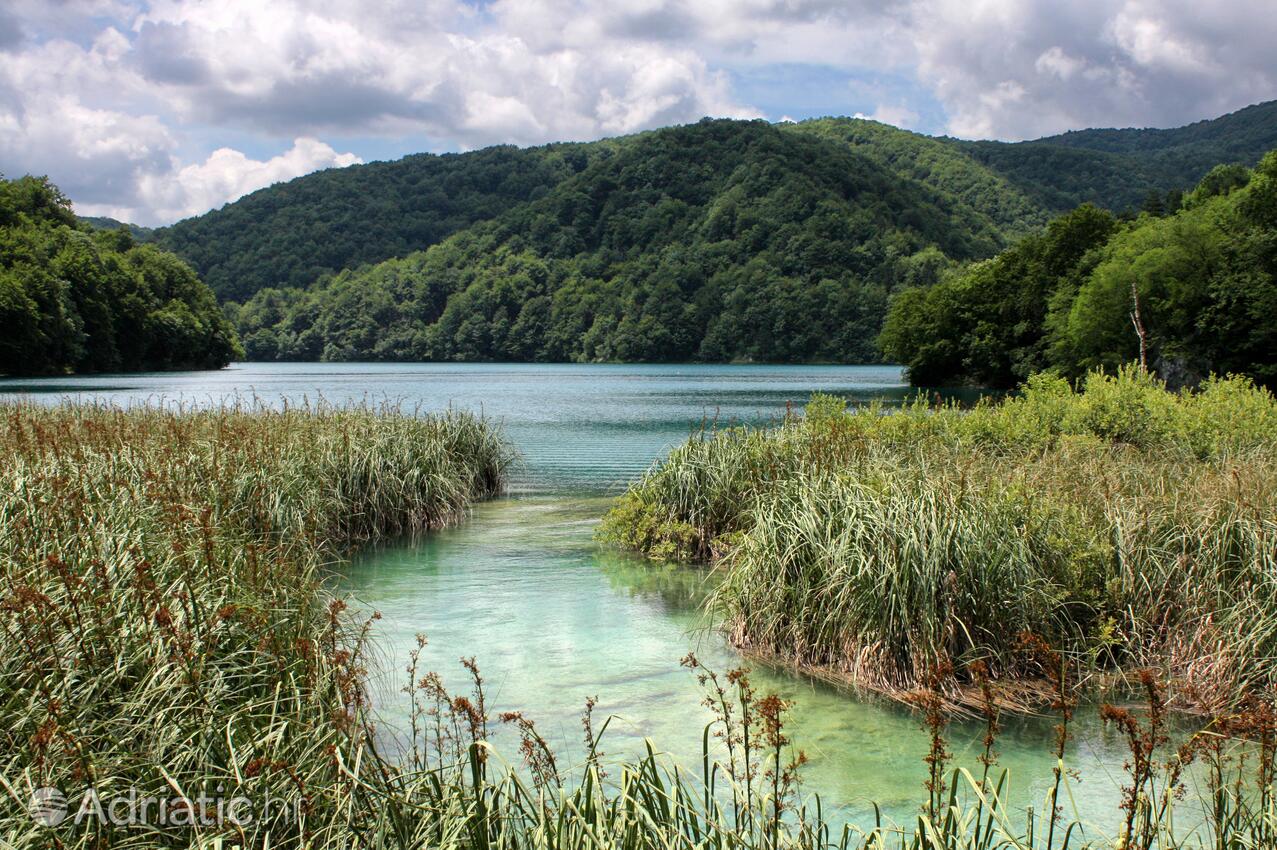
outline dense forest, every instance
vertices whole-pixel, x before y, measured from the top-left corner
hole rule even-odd
[[[909,288],[894,299],[880,342],[887,357],[907,365],[914,384],[970,383],[1010,388],[1035,372],[1050,370],[1075,378],[1094,368],[1112,369],[1140,358],[1142,335],[1146,363],[1173,384],[1192,383],[1212,372],[1246,374],[1271,387],[1277,383],[1277,163],[1277,150],[1268,154],[1253,172],[1236,165],[1218,165],[1173,208],[1164,205],[1126,223],[1090,204],[1082,206],[1052,222],[1043,233],[1026,237],[993,259],[947,275],[936,286]]]
[[[916,383],[971,382],[1010,386],[1041,367],[1074,374],[1130,356],[1129,310],[1110,298],[1104,320],[1121,326],[1099,334],[1100,296],[1083,285],[1181,238],[1178,227],[1211,232],[1235,273],[1262,267],[1256,234],[1236,205],[1256,193],[1246,169],[1277,144],[1277,101],[1173,130],[1085,130],[1024,143],[976,142],[929,137],[863,119],[827,118],[791,123],[713,120],[597,142],[406,157],[402,160],[324,171],[264,189],[211,213],[156,230],[132,229],[133,238],[169,248],[190,262],[222,301],[252,360],[787,361],[864,362],[887,358],[907,362]],[[1186,379],[1229,363],[1256,375],[1264,340],[1251,341],[1240,361],[1224,355],[1223,299],[1259,296],[1228,291],[1212,271],[1201,279],[1218,314],[1187,319],[1149,282],[1144,311],[1158,367]]]
[[[590,145],[562,144],[529,149],[501,146],[464,154],[414,155],[395,161],[321,171],[256,192],[223,208],[152,233],[156,241],[190,261],[221,300],[242,301],[265,287],[312,285],[322,274],[402,256],[425,248],[474,223],[496,217],[511,207],[541,197],[563,180],[585,168],[591,157],[610,148],[610,141]]]
[[[495,218],[515,206],[537,200],[596,160],[644,143],[651,133],[594,142],[522,149],[506,146],[459,154],[409,156],[399,160],[322,171],[257,191],[225,207],[153,232],[153,239],[186,258],[222,300],[243,301],[261,288],[308,287],[322,276],[423,250],[476,223]],[[1216,163],[1233,162],[1253,166],[1264,152],[1277,146],[1277,105],[1276,101],[1174,130],[1088,130],[1025,143],[975,142],[930,137],[862,119],[828,118],[775,126],[788,133],[817,137],[832,147],[851,147],[899,178],[921,183],[960,200],[1012,237],[1042,225],[1052,216],[1088,201],[1115,211],[1140,208],[1151,190],[1163,193],[1192,186]],[[730,122],[741,133],[750,133],[751,122]],[[677,134],[685,127],[654,131]]]
[[[0,374],[55,374],[71,372],[155,370],[177,368],[220,368],[242,353],[235,334],[210,291],[183,260],[153,245],[138,245],[127,230],[94,230],[76,221],[70,201],[44,178],[0,179],[0,345]]]
[[[710,121],[639,135],[596,156],[585,168],[541,197],[413,255],[336,275],[308,289],[265,289],[233,311],[252,359],[652,361],[656,360],[853,361],[877,359],[874,341],[892,291],[933,281],[952,262],[989,256],[1005,242],[1000,229],[985,211],[939,189],[891,171],[851,147],[767,124]]]
[[[957,143],[977,159],[1006,176],[1058,213],[1088,201],[1115,211],[1141,208],[1151,195],[1170,193],[1196,184],[1216,163],[1255,165],[1263,153],[1277,147],[1277,100],[1251,106],[1218,118],[1171,129],[1082,129],[1025,143],[965,142]]]

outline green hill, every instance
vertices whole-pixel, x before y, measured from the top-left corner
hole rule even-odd
[[[782,126],[788,131],[812,135],[840,144],[852,146],[855,150],[902,177],[918,181],[937,191],[956,198],[981,215],[990,224],[1006,234],[1018,235],[1045,224],[1049,217],[1043,206],[1002,175],[975,160],[964,151],[944,140],[906,131],[876,121],[846,118],[820,118]]]
[[[1194,187],[1212,167],[1223,162],[1254,166],[1265,152],[1277,146],[1277,100],[1251,106],[1224,116],[1173,129],[1101,129],[1081,130],[1021,143],[946,139],[948,143],[1006,179],[1039,203],[1058,213],[1087,202],[1118,211],[1140,208],[1151,191],[1166,192]]]
[[[930,282],[952,262],[988,256],[1003,246],[1004,235],[989,213],[867,156],[853,145],[760,122],[708,121],[641,134],[592,150],[588,166],[536,199],[459,233],[420,254],[341,274],[309,290],[264,290],[236,312],[250,357],[272,359],[381,359],[866,361],[877,357],[873,342],[891,293],[903,286]]]
[[[154,231],[153,238],[188,259],[221,299],[241,301],[264,287],[308,287],[321,276],[422,250],[465,228],[542,197],[597,159],[628,146],[637,136],[593,142],[522,149],[506,146],[460,154],[408,156],[400,160],[322,171],[257,191],[220,209]],[[974,142],[925,136],[864,119],[828,118],[778,126],[786,133],[816,137],[832,145],[850,146],[891,173],[952,197],[1006,235],[1017,236],[1042,225],[1051,215],[1089,201],[1116,211],[1139,208],[1151,190],[1163,192],[1191,187],[1217,162],[1253,165],[1263,152],[1277,145],[1277,102],[1270,102],[1174,130],[1084,130],[1024,143]]]
[[[263,189],[221,208],[153,232],[153,238],[188,259],[222,300],[241,301],[264,287],[306,287],[324,275],[404,255],[430,246],[463,229],[540,198],[596,160],[628,148],[650,133],[589,143],[552,145],[527,149],[499,147],[461,154],[409,156],[397,161],[326,170]],[[1013,236],[1046,222],[1049,212],[1000,175],[942,141],[867,120],[823,119],[795,125],[778,125],[784,132],[821,139],[829,148],[849,146],[896,177],[926,185],[939,194],[950,196],[978,219],[974,229],[992,227]],[[722,124],[743,133],[752,123],[732,121]],[[651,132],[677,133],[678,127]]]
[[[323,274],[410,253],[433,244],[474,222],[493,218],[513,205],[540,197],[559,182],[585,167],[591,154],[607,146],[563,144],[530,149],[503,146],[462,154],[408,156],[399,160],[320,171],[252,193],[217,210],[154,231],[154,238],[192,263],[209,286],[224,300],[241,300],[267,286],[306,286]]]
[[[1160,208],[1167,193],[1193,186],[1217,162],[1252,164],[1277,141],[1277,101],[1174,130],[1086,130],[1024,143],[976,142],[930,137],[861,119],[825,118],[789,124],[719,120],[596,142],[523,149],[502,146],[464,154],[426,155],[320,172],[256,192],[219,210],[153,232],[154,240],[187,258],[235,315],[251,357],[317,359],[799,359],[854,360],[875,358],[873,343],[890,295],[904,285],[927,283],[952,263],[986,258],[1084,201],[1119,212],[1139,208],[1151,194]]]

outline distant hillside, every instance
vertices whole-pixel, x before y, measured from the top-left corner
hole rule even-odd
[[[117,230],[124,227],[136,241],[147,241],[152,237],[154,229],[130,223],[122,222],[114,218],[95,216],[77,216],[79,221],[95,230]]]
[[[455,234],[425,251],[339,275],[307,290],[264,290],[235,312],[250,357],[261,359],[392,360],[827,361],[860,362],[876,358],[874,343],[890,294],[903,286],[931,283],[953,262],[991,255],[1005,240],[990,212],[890,168],[854,145],[761,122],[705,121],[694,125],[653,131],[589,149],[588,165],[538,198]]]
[[[322,275],[402,256],[437,243],[456,232],[544,196],[597,159],[614,155],[650,133],[583,144],[564,144],[526,149],[500,147],[462,154],[410,156],[400,160],[322,171],[255,192],[218,210],[155,231],[156,240],[187,258],[223,300],[242,300],[264,287],[307,287]],[[1021,193],[1004,178],[940,141],[874,122],[852,119],[828,119],[783,127],[784,132],[817,137],[828,146],[810,148],[824,151],[851,146],[898,178],[919,182],[959,202],[985,226],[1015,234],[1046,222],[1047,210]],[[720,122],[721,126],[746,134],[754,122]],[[681,128],[667,128],[653,133],[675,133]]]
[[[1277,101],[1272,101],[1176,129],[1100,129],[1082,130],[1022,143],[946,139],[948,143],[1017,186],[1038,203],[1060,213],[1086,201],[1117,211],[1139,208],[1152,189],[1161,192],[1194,187],[1215,164],[1234,163],[1253,167],[1265,152],[1277,146]]]
[[[876,121],[846,118],[822,118],[781,126],[788,131],[807,134],[854,147],[856,151],[903,177],[919,181],[940,192],[952,196],[987,218],[991,224],[1005,233],[1016,235],[1045,224],[1049,217],[1041,204],[1031,198],[1005,177],[977,161],[945,140],[905,131]]]
[[[528,149],[497,147],[461,154],[409,156],[395,162],[381,162],[320,171],[252,193],[224,207],[156,231],[154,238],[192,263],[209,286],[224,300],[241,300],[267,286],[306,286],[324,274],[407,254],[426,247],[475,222],[493,218],[513,206],[539,197],[588,164],[590,154],[605,149],[605,145],[564,144]]]
[[[461,154],[408,156],[400,160],[322,171],[257,191],[220,209],[155,231],[154,239],[188,259],[222,300],[242,301],[265,287],[307,287],[323,276],[425,249],[464,229],[541,198],[597,160],[626,149],[642,136],[525,149],[499,147]],[[1085,130],[1025,143],[977,142],[924,136],[867,120],[830,118],[776,126],[784,133],[817,138],[828,146],[810,148],[825,157],[832,146],[850,147],[897,179],[918,183],[959,204],[976,219],[974,230],[991,225],[1006,239],[1041,227],[1052,215],[1088,201],[1116,211],[1140,208],[1149,192],[1191,188],[1217,162],[1255,163],[1264,151],[1277,145],[1277,101],[1173,130]],[[746,133],[751,122],[730,122],[721,125]]]

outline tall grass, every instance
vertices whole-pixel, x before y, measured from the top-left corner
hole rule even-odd
[[[470,501],[496,493],[512,456],[506,442],[484,421],[461,413],[419,418],[387,411],[316,409],[276,412],[251,406],[202,411],[8,405],[0,409],[0,565],[3,575],[0,626],[0,776],[8,793],[0,838],[14,846],[45,846],[52,836],[23,811],[31,790],[43,787],[164,797],[235,796],[282,801],[275,812],[235,838],[290,837],[318,845],[383,816],[379,806],[355,802],[368,793],[361,634],[323,590],[327,565],[359,542],[384,534],[443,525],[459,518]],[[64,840],[77,846],[183,845],[162,830],[91,825]]]
[[[382,757],[364,691],[369,624],[352,623],[341,601],[326,593],[327,567],[358,542],[398,531],[443,525],[460,517],[469,501],[495,493],[511,455],[486,423],[465,415],[418,418],[374,411],[233,409],[175,412],[70,406],[49,410],[17,405],[0,410],[0,563],[4,576],[0,622],[0,844],[17,848],[184,847],[453,848],[812,850],[1071,850],[1082,847],[1246,848],[1271,846],[1277,815],[1271,792],[1275,748],[1271,708],[1226,715],[1191,749],[1165,755],[1155,699],[1145,713],[1113,708],[1112,720],[1132,741],[1130,816],[1122,835],[1092,833],[1059,808],[1068,779],[1061,763],[1055,790],[1037,814],[1011,805],[1010,779],[996,767],[997,704],[984,699],[990,737],[975,773],[947,762],[943,711],[930,710],[932,779],[916,822],[858,830],[842,825],[799,786],[804,757],[786,733],[787,704],[753,690],[743,669],[717,676],[690,657],[684,662],[702,681],[714,715],[690,768],[655,754],[618,766],[602,759],[607,723],[586,709],[581,757],[549,751],[531,718],[494,710],[473,660],[469,694],[448,693],[415,653],[408,667],[413,749],[396,762]],[[75,801],[89,788],[106,804],[129,794],[167,800],[190,817],[111,826],[95,819],[44,826],[26,808],[33,789],[58,787]],[[923,478],[906,469],[884,473],[872,488],[829,479],[805,495],[816,512],[847,505],[868,515],[903,510]],[[1200,829],[1180,830],[1174,819],[1181,774],[1172,766],[1189,757],[1207,760],[1211,779]],[[523,768],[508,765],[487,741],[499,723],[519,730]],[[967,495],[956,489],[927,516],[899,518],[923,535]],[[206,798],[251,800],[255,817],[247,821],[207,811]],[[920,705],[938,706],[946,685],[933,667]],[[939,597],[920,584],[891,591],[929,605]],[[1009,569],[1024,558],[1018,542],[1003,541]],[[1212,538],[1233,553],[1249,531]],[[708,519],[729,530],[736,521],[725,508]],[[727,558],[749,546],[741,528]],[[992,521],[963,507],[966,525]],[[811,638],[847,627],[832,619]],[[1009,517],[1019,515],[1011,494],[1002,494]],[[895,630],[906,650],[914,633]],[[845,451],[835,439],[819,451]]]
[[[873,406],[849,413],[834,399],[817,397],[805,412],[770,430],[734,429],[691,440],[629,489],[603,523],[605,535],[658,557],[710,557],[723,575],[710,602],[738,645],[898,694],[918,686],[934,664],[984,662],[1003,683],[1029,674],[1016,653],[1019,634],[1031,630],[1099,672],[1154,666],[1176,683],[1175,696],[1203,710],[1220,710],[1277,682],[1277,402],[1243,379],[1211,380],[1196,394],[1173,394],[1149,376],[1127,370],[1116,376],[1092,375],[1078,392],[1061,380],[1037,377],[1017,396],[966,410],[919,401],[892,412]]]

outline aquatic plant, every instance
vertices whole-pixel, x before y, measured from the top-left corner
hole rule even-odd
[[[389,848],[720,850],[1065,850],[1135,846],[1102,835],[1056,805],[1069,780],[1062,764],[1044,816],[1012,805],[1008,772],[994,770],[1001,696],[986,664],[964,667],[979,684],[987,731],[978,777],[950,761],[942,733],[950,692],[947,673],[928,679],[930,792],[916,822],[854,829],[823,801],[800,793],[804,757],[786,729],[788,705],[773,695],[755,692],[744,669],[719,675],[688,658],[714,712],[703,733],[698,771],[649,747],[644,757],[602,768],[607,722],[595,723],[592,700],[585,705],[583,759],[551,751],[530,717],[492,707],[476,660],[465,659],[470,693],[452,694],[425,665],[423,636],[407,663],[411,747],[400,759],[383,752],[366,692],[371,622],[357,622],[324,580],[349,547],[375,536],[446,524],[499,487],[510,451],[488,423],[460,414],[421,418],[388,411],[330,409],[177,411],[14,405],[0,410],[0,567],[4,575],[0,620],[0,841],[15,848],[182,847]],[[1205,822],[1180,836],[1174,816],[1175,792],[1148,807],[1138,793],[1131,835],[1172,850],[1270,847],[1277,815],[1271,788],[1277,724],[1267,702],[1217,716],[1192,742],[1210,777]],[[48,819],[58,811],[54,788],[74,801],[89,790],[109,801],[133,792],[173,803],[169,823]],[[490,741],[495,719],[518,731],[523,766],[508,765]],[[1150,755],[1140,766],[1140,787],[1177,788],[1171,769]],[[209,808],[223,798],[243,798],[255,806],[249,821]],[[1043,668],[1043,654],[1021,650],[1008,663]],[[1072,705],[1061,673],[1057,706],[1066,726]],[[1153,727],[1124,708],[1132,720],[1112,719],[1132,731]],[[940,646],[965,646],[950,627]]]
[[[1000,683],[1027,681],[1040,673],[1016,652],[1017,635],[1030,630],[1092,671],[1111,672],[1154,666],[1175,681],[1175,697],[1216,712],[1277,681],[1277,400],[1243,378],[1213,379],[1194,393],[1173,393],[1149,375],[1130,368],[1116,375],[1092,374],[1076,389],[1061,379],[1037,375],[1017,395],[964,408],[917,399],[894,411],[873,404],[851,412],[823,397],[772,429],[730,429],[697,436],[675,449],[624,494],[603,524],[604,537],[663,558],[708,559],[721,574],[709,604],[737,646],[902,696],[920,685],[935,658],[951,658],[962,675],[978,659]],[[1032,697],[1003,690],[1001,697],[1019,704]]]
[[[364,677],[367,625],[352,622],[343,602],[324,591],[330,565],[362,540],[455,522],[471,501],[497,493],[512,452],[489,422],[461,413],[419,417],[388,409],[335,409],[323,405],[274,411],[248,401],[216,410],[122,409],[96,405],[35,406],[15,403],[0,408],[0,743],[0,839],[12,846],[45,846],[52,837],[69,846],[181,846],[220,834],[230,842],[257,842],[264,835],[322,846],[384,816],[368,801],[370,760]],[[59,789],[71,798],[85,791],[184,801],[192,817],[200,799],[246,797],[259,806],[253,824],[238,831],[200,825],[177,836],[147,824],[90,823],[72,833],[52,833],[25,812],[29,797],[41,788]]]

